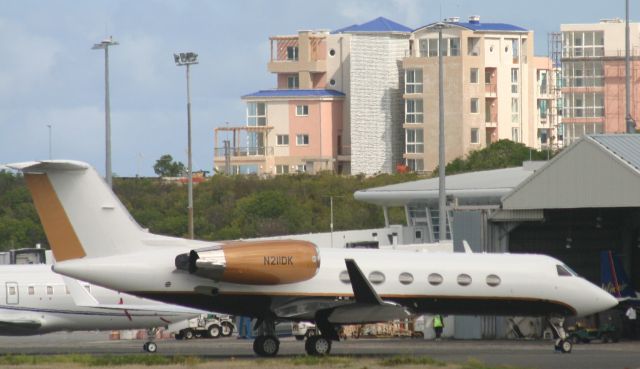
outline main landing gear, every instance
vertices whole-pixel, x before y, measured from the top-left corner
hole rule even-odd
[[[563,327],[564,321],[564,317],[551,317],[547,319],[547,320],[554,333],[554,337],[556,338],[554,345],[557,352],[566,353],[570,353],[572,350],[572,344],[567,336],[565,331]]]
[[[322,335],[314,335],[308,337],[305,342],[305,350],[308,355],[315,356],[321,356],[328,355],[331,350],[331,340],[327,338]]]
[[[255,329],[259,331],[260,335],[254,340],[253,347],[254,352],[259,356],[266,357],[272,357],[276,356],[279,350],[280,341],[275,334],[275,322],[270,319],[265,319],[261,324],[257,323]]]
[[[156,353],[157,351],[157,344],[154,342],[156,331],[155,327],[151,329],[147,330],[147,337],[148,341],[143,345],[143,350],[150,353]]]

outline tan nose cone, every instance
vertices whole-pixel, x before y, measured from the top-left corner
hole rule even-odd
[[[243,242],[224,244],[222,248],[226,261],[226,266],[221,279],[227,282],[260,285],[270,285],[300,282],[312,278],[318,271],[320,264],[320,259],[317,247],[312,243],[306,241],[292,240],[277,240],[273,241]]]

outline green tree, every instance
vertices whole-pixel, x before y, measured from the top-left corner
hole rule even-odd
[[[180,162],[174,161],[171,155],[165,154],[158,159],[153,167],[154,171],[158,176],[163,177],[177,177],[181,175],[185,170],[184,164]]]
[[[551,157],[556,153],[550,153],[546,151],[540,151],[530,148],[523,144],[504,139],[498,141],[483,149],[470,152],[466,158],[458,158],[450,162],[446,167],[446,174],[449,175],[458,173],[496,169],[521,166],[524,161],[533,160],[547,160],[547,156]],[[434,178],[438,173],[437,167],[433,172]]]

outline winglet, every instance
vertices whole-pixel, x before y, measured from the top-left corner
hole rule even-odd
[[[349,276],[355,299],[357,303],[371,304],[378,305],[383,305],[382,301],[369,282],[364,276],[354,259],[345,259],[345,262]]]

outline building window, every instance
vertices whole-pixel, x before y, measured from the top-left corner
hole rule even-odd
[[[426,56],[431,57],[435,57],[439,55],[438,44],[438,38],[419,39],[420,56],[424,57]],[[460,38],[443,38],[443,44],[444,42],[442,53],[443,56],[460,56]]]
[[[514,93],[518,93],[518,72],[519,72],[518,68],[512,68],[511,71],[511,92]]]
[[[563,62],[562,70],[563,76],[563,81],[562,86],[571,87],[600,87],[604,85],[604,67],[602,61],[576,61],[574,62]]]
[[[247,126],[266,126],[266,104],[261,102],[249,102],[247,105]]]
[[[473,113],[478,113],[479,111],[479,99],[477,98],[471,98],[470,101],[470,112]]]
[[[405,103],[405,123],[423,123],[423,101],[420,99],[408,99]]]
[[[297,61],[298,59],[298,47],[296,46],[288,46],[287,49],[287,60],[293,61]]]
[[[299,87],[299,76],[297,75],[292,75],[287,77],[287,85],[288,89],[298,89]]]
[[[467,40],[467,51],[469,56],[478,56],[479,54],[479,50],[480,38],[478,37],[468,37]]]
[[[478,68],[471,68],[470,71],[470,83],[477,84],[479,79],[478,76],[479,72]]]
[[[309,114],[309,106],[307,105],[297,105],[296,108],[296,116],[308,116]]]
[[[276,165],[276,174],[285,174],[289,173],[289,166],[287,165]]]
[[[424,153],[424,144],[423,129],[406,129],[406,153]]]
[[[459,56],[460,50],[460,39],[458,38],[449,38],[448,41],[449,51],[448,55],[453,56]]]
[[[296,171],[299,173],[305,173],[307,171],[306,164],[298,164],[296,167]]]
[[[414,93],[423,93],[423,74],[422,69],[410,69],[405,71],[405,93],[409,94]]]
[[[478,128],[471,128],[470,142],[473,144],[478,144],[479,142],[479,132]]]
[[[422,159],[406,159],[406,164],[409,169],[414,172],[423,172],[424,170],[424,160]]]
[[[512,123],[519,123],[520,119],[519,110],[519,99],[515,97],[511,99],[511,117]]]
[[[604,96],[602,92],[588,92],[586,93],[567,93],[564,97],[564,112],[563,116],[571,118],[581,118],[585,117],[590,118],[600,118],[604,117]]]
[[[519,40],[517,39],[511,39],[511,45],[512,53],[513,63],[518,63],[519,61]]]
[[[296,144],[299,146],[304,146],[309,144],[309,135],[307,134],[298,134],[296,137]]]
[[[568,31],[562,33],[563,43],[563,57],[567,58],[580,57],[594,57],[604,56],[604,31]]]
[[[519,128],[517,127],[512,127],[512,141],[515,142],[519,142]]]
[[[277,145],[282,146],[290,145],[289,144],[289,135],[277,135]]]

